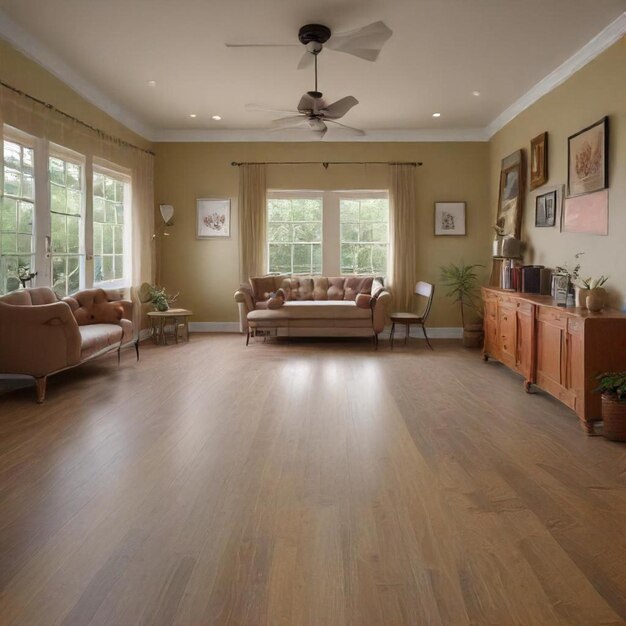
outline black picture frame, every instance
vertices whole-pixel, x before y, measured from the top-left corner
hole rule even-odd
[[[568,137],[568,164],[567,197],[579,196],[609,188],[608,164],[609,148],[609,118],[606,116],[596,122]]]
[[[557,202],[557,189],[545,193],[537,195],[535,199],[535,227],[554,227],[556,224],[556,216],[558,207]]]

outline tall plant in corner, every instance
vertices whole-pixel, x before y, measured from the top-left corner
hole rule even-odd
[[[478,317],[482,317],[482,309],[477,305],[475,300],[478,288],[478,275],[475,269],[485,266],[478,264],[466,265],[462,262],[459,266],[451,262],[449,265],[441,267],[441,281],[444,286],[448,288],[446,296],[452,298],[454,302],[459,304],[463,329],[467,329],[466,322],[466,314],[467,308],[475,312]]]

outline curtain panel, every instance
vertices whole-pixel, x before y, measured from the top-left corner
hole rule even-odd
[[[390,204],[390,260],[389,285],[395,308],[402,311],[412,312],[415,298],[413,296],[416,279],[417,210],[416,205],[416,187],[415,166],[406,164],[390,164],[389,196]]]
[[[239,220],[240,278],[243,283],[251,277],[261,276],[267,273],[266,256],[266,173],[264,164],[245,164],[239,166],[239,198],[238,202]]]

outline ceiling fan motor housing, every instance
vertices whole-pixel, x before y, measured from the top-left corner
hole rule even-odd
[[[308,24],[301,27],[298,34],[299,41],[304,45],[306,45],[311,42],[314,42],[322,44],[329,40],[332,31],[326,26],[318,24]]]

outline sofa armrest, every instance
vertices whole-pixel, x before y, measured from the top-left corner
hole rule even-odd
[[[123,300],[115,300],[109,301],[117,305],[121,305],[123,310],[123,318],[132,322],[133,320],[133,303],[129,300],[121,299]]]
[[[379,333],[384,330],[387,316],[387,310],[391,300],[391,296],[390,291],[384,290],[379,293],[372,312],[372,320],[374,332]]]
[[[68,304],[63,302],[31,306],[25,305],[19,306],[0,303],[0,372],[11,374],[25,374],[37,377],[43,376],[80,362],[81,338],[77,323]]]
[[[239,289],[235,292],[234,297],[238,305],[240,321],[240,332],[247,332],[248,327],[247,318],[247,314],[255,308],[253,292],[250,286],[244,283],[240,285]]]

